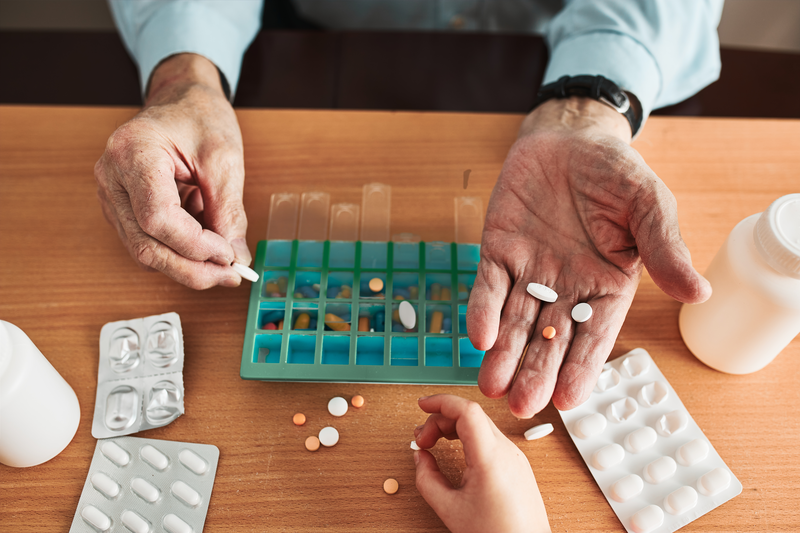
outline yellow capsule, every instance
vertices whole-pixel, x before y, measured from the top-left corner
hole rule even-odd
[[[350,327],[349,323],[344,321],[343,319],[334,314],[326,313],[325,316],[325,324],[332,329],[336,331],[349,331]]]
[[[433,311],[431,318],[431,322],[429,330],[430,333],[440,333],[442,329],[443,315],[442,311]]]
[[[442,289],[440,284],[438,283],[433,283],[431,286],[431,300],[441,300],[441,291]]]
[[[294,325],[294,329],[308,329],[310,322],[310,316],[306,313],[302,313],[298,315]]]
[[[350,298],[352,295],[352,288],[348,286],[344,285],[342,285],[340,289],[340,295],[344,298]]]
[[[281,292],[279,287],[277,283],[271,282],[267,283],[265,289],[267,293],[277,293]]]
[[[441,290],[441,300],[445,300],[449,301],[451,298],[451,291],[449,287],[443,287]]]
[[[303,298],[303,294],[299,292],[295,292],[294,294],[294,298]]]
[[[400,320],[399,309],[395,309],[393,312],[392,317],[395,322],[399,323],[401,322]]]
[[[277,330],[281,330],[283,329],[284,321],[282,318],[278,323],[277,328]]]
[[[358,331],[364,331],[368,332],[370,329],[370,318],[365,316],[363,317],[359,317],[358,327]]]
[[[401,301],[406,299],[401,295],[395,295],[394,298],[394,300],[398,300]]]

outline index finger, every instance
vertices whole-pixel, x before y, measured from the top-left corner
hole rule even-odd
[[[455,431],[462,442],[466,459],[469,464],[473,463],[477,460],[483,461],[491,457],[494,442],[499,431],[478,403],[453,395],[442,394],[419,399],[419,404],[423,411],[433,414],[440,414],[455,425]],[[424,444],[427,438],[436,437],[431,445],[441,436],[445,436],[449,431],[448,424],[438,419],[436,424],[427,425],[417,440],[422,439]],[[430,447],[423,444],[419,445],[423,447]]]

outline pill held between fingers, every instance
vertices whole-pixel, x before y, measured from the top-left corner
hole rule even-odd
[[[392,478],[390,478],[384,481],[383,490],[388,494],[392,495],[398,492],[399,486],[398,481]]]
[[[384,283],[382,279],[377,277],[370,279],[368,286],[369,284],[369,289],[373,292],[378,292],[382,290],[384,286]]]
[[[544,338],[550,340],[554,338],[556,334],[556,329],[552,326],[546,326],[543,331],[542,334]]]
[[[421,449],[416,442],[417,441],[411,441],[410,446],[411,449],[417,451],[421,450]]]
[[[365,402],[364,398],[360,395],[352,396],[351,403],[354,407],[359,408],[363,406]]]
[[[257,282],[259,279],[259,275],[255,271],[244,265],[239,263],[234,262],[231,266],[241,277],[249,281],[253,282]]]
[[[526,440],[533,440],[541,438],[553,432],[554,428],[552,424],[546,423],[531,428],[524,432],[524,436]]]
[[[292,421],[295,425],[300,426],[304,425],[306,421],[306,416],[302,413],[296,413],[293,417]]]
[[[558,297],[557,293],[552,289],[544,285],[536,283],[529,283],[527,287],[527,292],[534,297],[540,300],[545,302],[552,303],[556,301]]]
[[[339,435],[338,431],[334,428],[329,426],[322,429],[319,434],[319,441],[322,445],[327,447],[331,447],[337,444],[339,439]]]
[[[320,440],[315,436],[309,436],[305,441],[305,446],[308,451],[317,451],[320,446]]]
[[[334,397],[329,401],[328,406],[328,410],[330,414],[334,416],[339,417],[343,416],[347,412],[348,408],[348,403],[344,398],[340,397]]]
[[[576,322],[581,323],[585,322],[591,318],[593,311],[590,305],[586,302],[577,304],[572,310],[571,315],[572,319]]]

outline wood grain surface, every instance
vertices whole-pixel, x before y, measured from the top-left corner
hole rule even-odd
[[[99,332],[104,323],[173,311],[180,313],[185,337],[186,414],[166,427],[143,432],[138,436],[218,445],[221,454],[205,532],[343,531],[446,531],[416,490],[410,443],[414,426],[425,420],[415,398],[444,390],[476,400],[531,460],[554,532],[623,531],[551,405],[529,422],[511,417],[504,400],[488,400],[474,387],[264,383],[241,380],[238,375],[250,286],[196,292],[135,266],[99,209],[92,170],[110,133],[136,112],[133,108],[0,107],[0,317],[22,328],[78,394],[82,421],[73,442],[56,458],[35,468],[15,469],[0,465],[0,532],[68,531],[96,444],[90,432],[96,389]],[[265,236],[271,192],[326,190],[334,202],[360,201],[361,185],[375,180],[393,185],[392,232],[414,232],[426,240],[453,240],[453,196],[466,194],[488,197],[522,117],[518,115],[246,110],[238,113],[244,135],[247,178],[244,195],[251,250]],[[685,527],[684,531],[800,531],[800,340],[796,340],[766,369],[744,377],[722,374],[699,363],[682,344],[677,327],[679,304],[667,297],[645,275],[611,357],[639,346],[648,349],[704,432],[745,487],[741,495]],[[682,232],[702,273],[736,221],[766,208],[776,197],[800,190],[800,121],[666,118],[652,117],[634,146],[677,196]],[[342,438],[336,447],[309,454],[303,447],[304,438],[331,422],[325,406],[332,396],[362,394],[367,404],[335,422]],[[457,483],[463,463],[459,443],[440,442],[434,450],[445,473]],[[526,443],[521,434],[533,424],[552,422],[557,430],[545,439]],[[381,488],[388,476],[399,480],[400,492],[388,497]],[[294,427],[290,418],[299,410],[309,417],[305,427]],[[465,169],[472,169],[467,192],[462,189]]]

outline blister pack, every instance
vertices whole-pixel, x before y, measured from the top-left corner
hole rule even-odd
[[[601,490],[627,531],[634,533],[671,533],[741,493],[742,485],[715,450],[646,350],[638,348],[606,364],[589,399],[578,408],[559,412],[574,442]]]
[[[219,455],[218,447],[211,445],[127,437],[98,440],[89,471],[69,533],[152,533],[164,531],[168,533],[200,533],[203,529],[215,478]]]
[[[91,434],[96,438],[112,437],[132,434],[142,430],[165,426],[184,413],[184,389],[182,372],[184,359],[183,337],[180,319],[177,312],[105,324],[101,330],[97,393]]]

